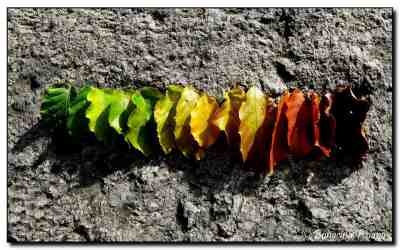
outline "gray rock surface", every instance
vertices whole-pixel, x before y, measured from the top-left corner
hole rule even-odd
[[[28,9],[8,9],[8,237],[10,241],[324,241],[392,241],[392,21],[393,9],[307,9],[90,9]],[[229,153],[219,144],[209,150],[205,159],[198,162],[188,160],[178,154],[146,158],[122,145],[108,146],[90,139],[81,141],[81,147],[71,147],[66,139],[54,137],[40,123],[40,99],[46,87],[61,80],[72,80],[80,84],[86,83],[125,88],[153,85],[161,88],[170,83],[190,84],[215,96],[222,96],[223,91],[239,83],[244,86],[256,85],[276,96],[289,86],[322,91],[333,88],[339,83],[350,83],[357,95],[370,96],[373,104],[368,114],[366,125],[370,147],[367,157],[359,166],[343,160],[327,159],[316,162],[291,160],[280,164],[275,176],[262,178],[243,169],[235,154]]]

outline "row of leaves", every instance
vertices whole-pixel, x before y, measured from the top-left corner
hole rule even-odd
[[[311,155],[318,158],[331,155],[332,148],[338,148],[351,153],[356,159],[366,153],[368,146],[362,126],[370,105],[369,100],[356,98],[349,86],[340,86],[333,91],[321,96],[311,90],[305,93],[297,89],[285,92],[276,102],[256,87],[251,87],[246,92],[239,87],[225,92],[223,102],[220,106],[216,99],[204,93],[200,93],[190,86],[169,85],[163,95],[157,88],[147,87],[136,90],[104,89],[88,86],[78,89],[69,85],[65,87],[49,87],[43,99],[41,110],[42,118],[56,125],[65,123],[69,134],[76,137],[88,130],[94,133],[99,140],[109,143],[116,136],[122,136],[127,143],[147,156],[152,153],[154,146],[152,135],[156,134],[162,150],[166,155],[176,149],[182,152],[184,156],[202,159],[206,149],[213,145],[220,136],[220,131],[224,132],[227,143],[231,145],[239,145],[242,158],[245,163],[265,173],[272,174],[278,162],[287,159],[289,155],[299,158]]]

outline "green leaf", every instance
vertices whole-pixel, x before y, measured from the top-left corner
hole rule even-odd
[[[78,93],[76,97],[70,102],[70,106],[68,109],[67,127],[69,135],[77,135],[81,134],[86,130],[87,130],[88,121],[85,116],[85,112],[89,104],[87,100],[87,96],[91,88],[90,86],[86,86],[82,88],[81,88]]]
[[[174,134],[175,136],[176,144],[178,148],[186,157],[190,157],[190,154],[194,152],[197,145],[191,133],[190,126],[190,116],[191,112],[194,108],[199,98],[199,94],[192,87],[188,86],[189,87],[185,87],[183,91],[176,107],[175,126]]]
[[[165,154],[170,153],[175,147],[174,131],[175,121],[174,117],[176,113],[176,106],[183,89],[181,86],[173,85],[169,85],[166,91],[166,95],[161,98],[156,104],[154,110],[154,118],[156,122],[157,126],[157,134],[161,147]]]
[[[152,106],[156,105],[155,104],[162,96],[161,92],[157,89],[153,87],[144,87],[139,90],[141,95],[146,99],[150,101]]]
[[[131,100],[135,108],[130,114],[128,118],[127,127],[128,125],[128,131],[125,135],[125,140],[129,143],[135,148],[141,152],[146,156],[150,155],[151,151],[150,136],[150,131],[146,126],[152,118],[152,114],[153,110],[152,103],[150,100],[144,98],[139,91],[132,95]]]
[[[76,96],[76,92],[74,88],[70,86],[66,88],[59,87],[55,88],[51,87],[47,89],[47,92],[43,99],[41,107],[41,112],[43,120],[54,120],[58,122],[65,118],[67,116],[71,98],[73,98]]]

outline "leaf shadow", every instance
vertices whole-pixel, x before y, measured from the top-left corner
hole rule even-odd
[[[228,147],[224,139],[220,139],[208,150],[204,159],[199,161],[188,159],[176,152],[165,156],[159,151],[149,157],[144,157],[138,152],[128,147],[122,139],[110,146],[98,141],[93,135],[83,137],[78,142],[69,140],[72,139],[62,129],[51,131],[42,123],[38,123],[23,135],[20,138],[11,150],[14,154],[22,151],[39,138],[46,137],[50,138],[50,142],[32,167],[35,167],[47,159],[52,160],[51,173],[62,175],[76,176],[79,187],[87,187],[99,182],[103,184],[103,178],[117,171],[127,174],[131,171],[132,166],[139,167],[150,163],[158,165],[166,165],[169,171],[176,173],[182,173],[180,181],[188,184],[190,190],[195,196],[208,195],[226,191],[235,194],[253,195],[263,185],[274,186],[277,178],[289,182],[296,190],[311,184],[316,185],[322,190],[337,184],[361,167],[361,163],[355,163],[349,159],[337,157],[318,160],[305,159],[301,160],[292,160],[280,163],[277,168],[276,173],[272,176],[267,176],[244,168],[238,149]]]
[[[71,176],[76,176],[78,188],[84,187],[88,187],[97,183],[103,184],[103,178],[108,176],[117,171],[121,171],[125,173],[129,171],[129,167],[135,162],[144,162],[145,160],[141,159],[141,155],[137,152],[133,152],[119,140],[114,141],[114,143],[106,146],[105,143],[97,141],[94,136],[88,136],[83,138],[79,144],[72,145],[75,147],[71,152],[71,146],[65,147],[65,145],[58,145],[54,146],[49,157],[53,158],[53,163],[51,167],[51,172],[54,174],[62,174],[67,173]],[[53,138],[53,141],[58,139]]]
[[[182,156],[177,153],[173,155],[166,157],[166,163],[173,171],[182,173],[182,180],[189,185],[189,190],[196,196],[211,195],[225,191],[234,193],[253,192],[263,181],[263,177],[258,173],[244,169],[241,163],[240,151],[234,148],[228,147],[224,139],[219,138],[215,144],[208,149],[204,158],[200,161],[188,159]]]
[[[26,153],[30,153],[31,149],[25,153],[28,148],[39,143],[46,143],[43,147],[39,154],[34,156],[34,162],[30,164],[29,168],[34,169],[47,160],[51,162],[50,173],[57,175],[61,175],[76,176],[79,187],[85,187],[90,186],[98,182],[102,182],[102,178],[107,176],[118,170],[128,170],[127,166],[134,162],[143,161],[143,157],[139,153],[129,149],[124,143],[117,139],[114,143],[107,146],[104,143],[97,141],[94,135],[87,135],[80,138],[73,138],[66,133],[66,128],[49,128],[49,125],[44,122],[40,121],[33,126],[19,138],[13,146],[8,148],[8,160],[9,170],[8,177],[16,175],[18,171],[24,171],[25,168],[18,168],[20,163],[16,159],[16,157],[24,157]]]

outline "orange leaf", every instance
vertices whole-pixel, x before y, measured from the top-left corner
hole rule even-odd
[[[309,132],[312,132],[312,117],[311,102],[309,102],[301,91],[296,89],[291,93],[289,98],[287,102],[287,109],[286,116],[288,123],[288,144],[290,152],[297,157],[303,157],[309,154],[313,149],[313,144],[312,139],[314,135]]]
[[[297,157],[304,157],[314,152],[318,154],[317,157],[320,157],[321,153],[324,155],[329,156],[331,145],[321,144],[320,139],[320,121],[321,117],[320,110],[320,97],[313,91],[307,93],[306,98],[299,90],[292,92],[290,100],[298,99],[291,104],[289,99],[288,109],[288,113],[291,117],[288,122],[288,142],[291,153]],[[328,131],[324,131],[327,136],[334,132],[334,126],[327,126]],[[331,125],[330,121],[327,125]]]

